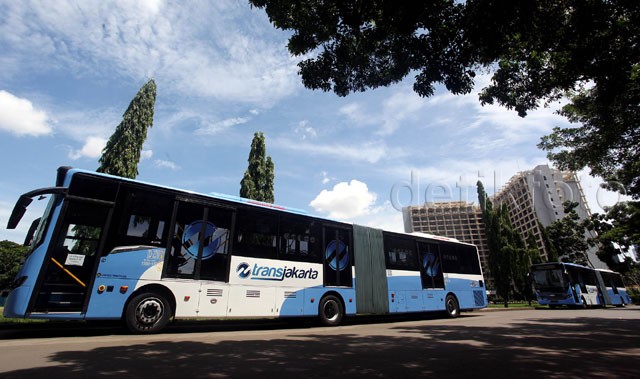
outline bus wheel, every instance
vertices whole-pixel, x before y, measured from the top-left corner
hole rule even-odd
[[[130,331],[136,333],[154,333],[159,331],[167,325],[172,313],[170,304],[162,295],[151,292],[147,292],[136,295],[129,303],[126,310],[125,319],[126,324]]]
[[[449,318],[455,318],[459,316],[460,312],[459,305],[457,299],[452,295],[447,295],[446,300],[445,298],[446,313]]]
[[[588,307],[586,300],[583,296],[581,299],[582,302],[581,307],[583,309],[587,309]]]
[[[332,295],[328,295],[323,297],[319,305],[319,319],[322,324],[326,326],[335,326],[339,325],[344,315],[343,307],[341,302],[336,296]]]

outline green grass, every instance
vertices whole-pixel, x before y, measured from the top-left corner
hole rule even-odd
[[[532,301],[531,306],[526,302],[509,302],[508,304],[508,308],[531,308],[540,306],[537,302],[533,302]],[[505,308],[503,303],[497,303],[493,304],[489,304],[488,308],[504,309]]]
[[[3,315],[4,307],[0,307],[0,325],[13,324],[17,324],[36,323],[40,323],[47,322],[47,320],[29,319],[9,318],[5,318]]]

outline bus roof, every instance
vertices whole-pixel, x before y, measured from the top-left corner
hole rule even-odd
[[[141,184],[166,190],[179,192],[229,201],[237,203],[251,205],[264,208],[278,210],[301,215],[309,215],[306,210],[290,207],[244,198],[237,196],[219,193],[218,192],[202,193],[184,189],[166,186],[134,179],[126,178],[98,172],[83,169],[71,168],[61,168],[59,169],[64,169],[68,171],[69,176],[79,173],[105,177],[127,182]]]

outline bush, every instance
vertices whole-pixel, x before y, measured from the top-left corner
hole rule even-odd
[[[631,298],[632,302],[635,304],[640,304],[640,287],[628,287],[627,290],[628,293]]]
[[[24,255],[28,249],[28,247],[20,245],[10,241],[4,240],[6,241],[0,241],[0,290],[8,288],[14,280],[20,267],[21,262]]]

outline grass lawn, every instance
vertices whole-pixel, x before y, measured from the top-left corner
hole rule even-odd
[[[532,302],[530,306],[527,302],[519,303],[521,302],[517,303],[510,303],[508,304],[508,308],[529,308],[540,307],[540,305],[536,302]],[[489,304],[488,308],[505,308],[503,303],[496,303],[494,304]]]

